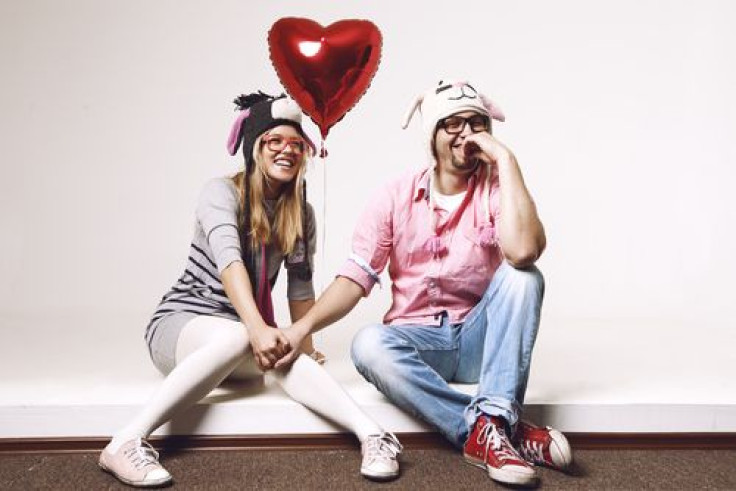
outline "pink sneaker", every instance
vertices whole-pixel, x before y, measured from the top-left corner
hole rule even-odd
[[[519,452],[528,463],[535,465],[542,465],[554,469],[562,471],[566,470],[572,463],[572,451],[569,442],[561,432],[550,427],[542,428],[527,422],[520,421],[517,426],[514,442]]]
[[[491,479],[502,483],[528,486],[536,483],[537,479],[536,473],[532,466],[526,462],[513,446],[505,432],[503,419],[481,415],[477,420],[464,446],[464,456],[467,463],[486,469]]]
[[[152,487],[164,485],[172,481],[172,476],[158,462],[158,454],[149,443],[139,438],[124,443],[115,454],[111,454],[106,447],[100,455],[99,465],[103,470],[112,474],[121,481],[129,485],[139,487]]]

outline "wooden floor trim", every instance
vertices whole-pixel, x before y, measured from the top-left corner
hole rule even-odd
[[[154,437],[149,440],[156,448],[173,449],[184,451],[193,450],[310,450],[351,449],[356,447],[357,441],[352,434],[267,435],[195,436]],[[657,449],[725,449],[736,450],[736,433],[566,433],[574,449],[604,450]],[[100,451],[110,439],[104,437],[69,437],[65,438],[0,438],[0,453],[28,453],[87,452]],[[449,443],[436,433],[402,433],[397,435],[407,449],[420,449],[449,447]]]

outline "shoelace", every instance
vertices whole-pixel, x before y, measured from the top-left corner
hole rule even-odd
[[[479,433],[477,439],[477,443],[481,445],[485,445],[487,454],[489,448],[495,452],[499,460],[507,460],[512,459],[517,460],[521,460],[519,455],[510,443],[504,432],[498,429],[496,425],[492,423],[487,423]]]
[[[403,447],[393,433],[385,432],[377,436],[368,437],[366,448],[366,457],[371,461],[382,458],[393,460],[403,451]]]
[[[534,441],[530,440],[524,440],[520,446],[520,452],[521,454],[527,462],[538,463],[544,463],[546,462],[543,451],[543,445],[539,442]]]
[[[149,464],[157,464],[159,455],[157,451],[147,442],[141,439],[138,439],[133,447],[126,450],[124,455],[129,459],[137,471]]]

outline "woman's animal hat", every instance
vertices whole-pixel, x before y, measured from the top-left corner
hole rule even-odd
[[[302,111],[295,101],[283,94],[279,96],[271,96],[260,91],[259,92],[240,96],[234,101],[240,112],[231,129],[227,144],[228,153],[235,155],[242,143],[243,152],[247,168],[252,161],[253,147],[257,138],[267,131],[277,126],[286,125],[294,127],[306,141],[314,154],[315,150],[314,144],[301,127]]]

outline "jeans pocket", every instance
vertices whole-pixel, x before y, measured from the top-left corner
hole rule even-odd
[[[401,344],[413,347],[420,351],[446,351],[456,349],[457,345],[449,328],[442,326],[408,325],[390,326],[390,328],[396,330],[394,334],[398,334]]]

